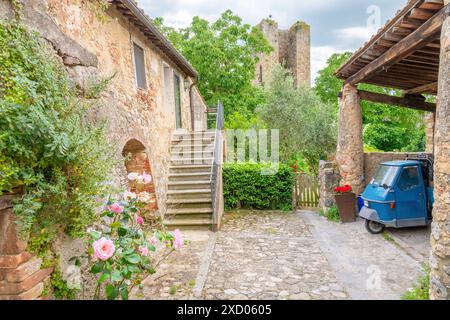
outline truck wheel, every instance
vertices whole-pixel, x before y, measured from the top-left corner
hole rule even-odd
[[[380,234],[384,231],[385,227],[384,225],[375,221],[367,220],[366,219],[365,225],[368,232],[372,234]]]

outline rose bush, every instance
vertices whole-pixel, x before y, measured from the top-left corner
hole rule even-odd
[[[104,296],[109,300],[123,299],[127,300],[132,289],[140,284],[148,274],[153,274],[157,266],[175,250],[181,248],[184,244],[182,233],[178,230],[172,233],[157,229],[150,232],[145,230],[144,212],[148,203],[141,200],[148,197],[140,197],[134,193],[127,191],[118,199],[109,199],[106,204],[100,216],[100,223],[88,230],[91,240],[90,256],[94,259],[90,272],[97,276],[97,286],[94,299],[99,299]],[[150,255],[158,250],[162,250],[160,260],[156,262],[156,254]],[[148,178],[142,178],[142,183],[151,182]],[[133,177],[139,180],[139,175]],[[101,294],[103,287],[105,295]]]

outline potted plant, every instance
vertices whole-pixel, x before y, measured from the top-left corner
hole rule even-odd
[[[346,185],[344,186],[340,186],[335,189],[335,198],[336,204],[338,208],[340,217],[342,223],[354,222],[356,219],[356,195],[353,191],[351,185]]]

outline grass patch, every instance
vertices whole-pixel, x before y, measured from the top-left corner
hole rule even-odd
[[[171,295],[175,295],[177,292],[179,287],[175,285],[171,287],[170,286],[169,293]]]
[[[391,242],[395,242],[394,238],[387,232],[385,231],[382,235],[385,240]]]
[[[420,276],[416,284],[409,290],[402,295],[402,300],[430,300],[429,293],[430,271],[429,267],[425,267],[424,270],[424,275]]]
[[[324,210],[320,210],[320,215],[328,219],[329,221],[334,222],[338,222],[340,221],[340,217],[339,212],[337,206],[333,206],[325,212]]]

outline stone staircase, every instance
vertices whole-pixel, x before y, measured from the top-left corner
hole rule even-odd
[[[210,229],[213,224],[213,210],[211,186],[212,167],[214,154],[215,138],[215,131],[203,131],[191,133],[175,133],[172,139],[170,168],[169,169],[167,200],[167,210],[164,217],[163,223],[170,229]]]

